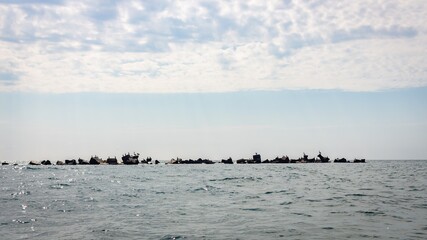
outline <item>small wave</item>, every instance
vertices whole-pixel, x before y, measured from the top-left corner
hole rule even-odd
[[[369,216],[385,215],[384,214],[384,212],[380,211],[357,211],[357,213],[359,213]]]
[[[292,214],[300,216],[311,217],[312,217],[312,215],[304,213],[292,213]]]
[[[185,239],[185,238],[184,236],[174,235],[166,235],[162,237],[161,240],[172,240],[181,239]]]
[[[137,194],[133,194],[125,193],[123,194],[122,195],[122,196],[127,197],[134,198],[138,198],[138,195]]]
[[[335,228],[331,227],[322,227],[322,229],[329,230],[333,230]]]
[[[28,166],[24,168],[24,169],[32,171],[39,171],[44,169],[40,167],[34,167]]]
[[[427,208],[427,204],[425,203],[423,204],[417,204],[413,205],[414,208],[418,208],[425,209]]]
[[[368,195],[359,193],[356,193],[352,194],[346,194],[345,196],[351,197],[352,196],[357,197],[361,197],[370,196]]]
[[[218,191],[221,189],[213,186],[207,185],[205,187],[201,187],[191,190],[191,192],[209,192]]]
[[[241,210],[248,211],[263,211],[263,209],[259,208],[241,208]]]
[[[14,219],[11,221],[16,223],[23,224],[27,224],[29,223],[34,222],[37,220],[35,219],[30,219],[24,220],[18,219]]]
[[[67,212],[71,212],[74,210],[68,209],[59,209],[58,212],[63,212],[63,213]]]
[[[285,202],[280,203],[280,205],[289,205],[293,203],[294,202],[289,201],[285,201]]]
[[[287,195],[292,194],[294,193],[287,191],[289,190],[279,190],[277,191],[268,191],[263,193],[267,195],[281,193],[283,193]]]
[[[49,188],[54,189],[63,189],[64,187],[68,187],[71,185],[63,183],[62,184],[58,184],[50,185]]]
[[[10,194],[13,196],[26,195],[30,195],[31,193],[32,192],[28,191],[21,190],[21,191],[13,193]]]
[[[262,178],[260,177],[225,177],[227,178],[216,179],[212,179],[208,181],[229,181],[240,180],[244,180],[253,181],[262,180]]]
[[[348,214],[348,212],[346,211],[332,211],[329,213],[334,214]]]
[[[246,196],[245,199],[258,199],[261,197],[257,195],[252,195],[254,196]]]
[[[93,187],[89,187],[89,189],[91,189],[93,191],[98,192],[102,192],[102,189],[97,188]]]
[[[409,186],[410,189],[407,191],[424,191],[425,189],[424,188],[420,188],[416,186]]]

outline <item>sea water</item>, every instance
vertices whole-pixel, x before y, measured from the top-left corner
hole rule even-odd
[[[427,239],[427,161],[370,161],[364,164],[340,164],[336,163],[320,164],[194,165],[165,165],[107,166],[0,166],[0,239],[280,239],[359,239],[368,238],[391,239]]]

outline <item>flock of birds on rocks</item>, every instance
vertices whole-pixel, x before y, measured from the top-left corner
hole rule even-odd
[[[74,159],[62,161],[57,161],[55,165],[117,165],[122,164],[126,165],[149,164],[160,164],[158,160],[153,161],[151,157],[139,161],[139,153],[135,153],[132,155],[129,153],[122,155],[122,162],[119,162],[116,157],[112,158],[108,157],[105,161],[97,156],[91,156],[89,161],[80,158],[77,160]],[[324,157],[320,151],[316,158],[310,158],[304,153],[302,158],[295,159],[291,159],[287,156],[277,157],[275,159],[262,161],[260,154],[256,153],[252,159],[239,159],[234,162],[231,158],[223,159],[218,163],[229,164],[264,164],[271,163],[275,164],[296,163],[327,163],[331,162],[329,157]],[[214,164],[217,162],[207,159],[200,158],[196,160],[188,159],[187,161],[180,158],[170,160],[164,164]],[[332,162],[339,163],[366,163],[365,159],[355,159],[351,162],[345,158],[337,158]],[[44,160],[40,162],[30,161],[28,165],[54,165],[50,160]],[[2,162],[2,165],[10,165],[6,162]]]

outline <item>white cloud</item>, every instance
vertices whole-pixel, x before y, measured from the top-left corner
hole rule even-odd
[[[0,1],[0,73],[0,78],[10,78],[0,82],[0,91],[78,92],[85,91],[126,92],[174,92],[300,89],[338,89],[352,91],[371,91],[384,89],[427,86],[427,30],[425,24],[427,13],[427,4],[423,1],[365,1],[348,2],[326,1],[295,2],[291,1],[174,1],[48,1]]]

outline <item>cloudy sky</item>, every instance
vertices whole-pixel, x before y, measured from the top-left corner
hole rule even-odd
[[[124,151],[140,151],[161,159],[169,159],[177,155],[184,157],[248,157],[255,151],[263,151],[267,157],[284,154],[298,157],[305,151],[312,155],[322,148],[333,156],[399,159],[404,158],[426,158],[427,151],[421,142],[427,142],[427,8],[427,2],[422,0],[298,1],[134,1],[0,0],[0,160],[55,159],[78,157],[88,158],[89,154],[119,155]]]

